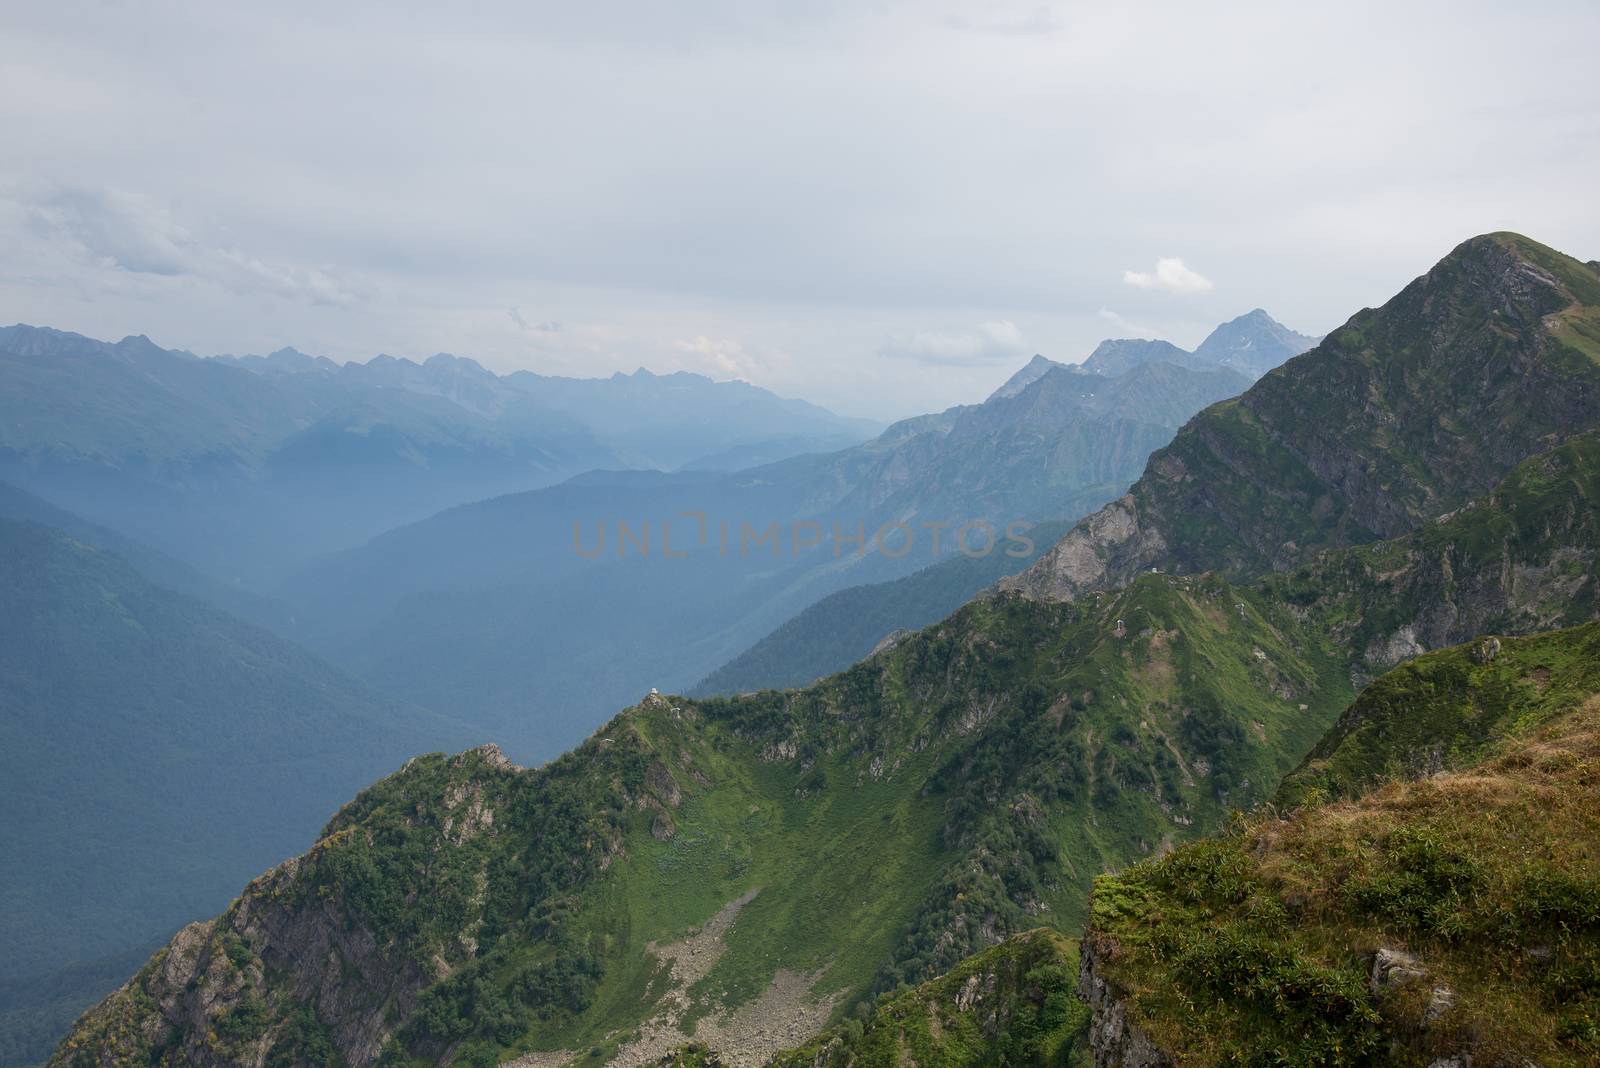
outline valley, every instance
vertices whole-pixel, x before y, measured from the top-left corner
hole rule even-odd
[[[1597,270],[1513,234],[1471,239],[1380,309],[1363,311],[1312,350],[1188,421],[1125,495],[1079,522],[1028,568],[842,671],[801,688],[693,698],[652,693],[555,761],[522,769],[492,746],[414,759],[340,809],[308,852],[258,877],[218,919],[193,924],[74,1029],[51,1063],[376,1064],[899,1063],[901,1048],[948,1034],[947,1063],[1092,1057],[1097,1065],[1225,1063],[1295,1046],[1294,1063],[1433,1063],[1466,1050],[1579,1064],[1593,1051],[1587,956],[1597,928],[1584,812],[1595,617],[1600,361],[1586,346],[1600,300]],[[1562,962],[1537,989],[1553,1009],[1520,1009],[1518,951]],[[1418,954],[1436,967],[1448,993],[1383,977]],[[1487,811],[1518,830],[1498,838],[1470,815]],[[1082,931],[1080,1003],[1066,986]],[[1354,889],[1321,888],[1333,864]],[[980,991],[995,1008],[970,1016]]]

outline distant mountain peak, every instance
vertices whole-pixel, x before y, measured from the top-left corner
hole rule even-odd
[[[1109,376],[1120,375],[1143,364],[1153,362],[1166,362],[1192,368],[1197,366],[1192,354],[1165,340],[1153,339],[1108,339],[1101,342],[1081,366],[1082,370],[1090,373]]]
[[[499,378],[495,374],[473,359],[440,352],[428,358],[422,366],[430,370],[463,373],[482,378]]]
[[[1195,350],[1195,356],[1210,363],[1237,370],[1257,378],[1293,357],[1314,347],[1322,339],[1299,333],[1283,325],[1263,309],[1258,307],[1218,326]]]
[[[1030,385],[1054,369],[1068,366],[1054,361],[1036,353],[1028,362],[986,399],[990,401],[1018,395]]]

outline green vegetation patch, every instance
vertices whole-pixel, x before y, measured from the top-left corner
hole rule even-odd
[[[1600,794],[1600,678],[1585,684],[1553,674],[1549,702],[1492,720],[1505,742],[1477,732],[1462,750],[1487,756],[1463,771],[1384,786],[1358,800],[1306,806],[1289,819],[1251,818],[1225,837],[1194,844],[1096,882],[1089,939],[1100,975],[1125,997],[1136,1023],[1166,1049],[1182,1052],[1185,1064],[1428,1064],[1437,1058],[1468,1052],[1484,1063],[1594,1064],[1600,1055],[1600,842],[1595,823]],[[1502,644],[1500,656],[1508,667],[1595,664],[1597,625]],[[1373,984],[1374,958],[1379,951],[1409,955],[1408,974]],[[1504,678],[1492,673],[1478,677],[1483,704],[1494,704]],[[1471,660],[1473,649],[1458,649],[1434,659]]]
[[[1020,934],[967,960],[943,976],[900,994],[883,996],[877,1003],[797,1049],[778,1055],[770,1068],[893,1068],[913,1064],[925,1068],[959,1068],[982,1065],[1085,1065],[1090,1063],[1087,1039],[1088,1007],[1076,997],[1077,953],[1075,944],[1049,929]]]

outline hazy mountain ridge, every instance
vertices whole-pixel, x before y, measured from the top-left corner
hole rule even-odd
[[[1080,366],[1083,371],[1095,374],[1115,376],[1151,362],[1162,362],[1191,369],[1217,369],[1218,363],[1197,358],[1195,354],[1164,340],[1134,339],[1113,339],[1102,342]]]
[[[1004,539],[1008,526],[1083,514],[1119,493],[1187,415],[1247,384],[1235,374],[1146,366],[1114,379],[1055,369],[1014,395],[896,424],[870,443],[837,453],[800,456],[731,474],[684,472],[662,475],[591,473],[552,488],[461,506],[309,568],[285,589],[319,647],[385,689],[425,705],[452,707],[493,727],[514,753],[547,755],[579,740],[610,710],[651,686],[684,691],[819,599],[845,587],[900,577],[958,553],[959,527],[981,519],[991,534],[968,532],[969,550],[994,559],[994,578],[1036,549]],[[860,531],[867,537],[901,523],[913,539],[903,556],[830,541]],[[652,557],[620,552],[620,522],[653,532]],[[759,534],[776,524],[783,544],[747,552],[742,525]],[[689,555],[669,561],[662,555],[667,522],[675,550]],[[796,551],[796,530],[808,530],[821,544]],[[929,523],[943,524],[937,556]],[[594,558],[579,554],[576,544],[598,548]],[[929,622],[921,615],[888,628]]]
[[[1195,350],[1193,355],[1197,359],[1259,378],[1294,357],[1316,346],[1323,338],[1304,335],[1290,329],[1275,320],[1262,309],[1258,308],[1216,328]]]
[[[17,981],[159,941],[195,913],[229,900],[242,876],[295,851],[350,789],[395,761],[446,738],[473,739],[469,728],[372,693],[341,672],[272,634],[149,581],[119,556],[34,523],[0,519],[0,599],[7,613],[0,635],[0,797],[8,818],[0,823],[0,846],[9,860],[0,876],[0,937],[7,945],[0,981]],[[72,1004],[69,990],[58,1001],[73,1012],[90,998]]]
[[[785,442],[800,450],[863,440],[879,427],[736,382],[717,383],[700,376],[637,374],[594,380],[548,378],[523,372],[502,378],[468,359],[439,354],[422,363],[386,356],[344,365],[285,349],[266,357],[202,358],[160,348],[142,336],[111,344],[60,331],[18,325],[0,331],[0,477],[89,518],[128,533],[213,574],[262,584],[297,562],[366,540],[381,531],[466,501],[551,484],[594,467],[673,466],[727,450]]]
[[[676,987],[689,1013],[743,1049],[737,1007],[775,996],[815,1026],[898,982],[928,979],[1000,939],[1043,923],[1074,929],[1093,874],[1223,826],[1231,811],[1261,801],[1337,719],[1376,654],[1350,637],[1411,631],[1414,646],[1455,626],[1505,617],[1513,629],[1595,612],[1592,434],[1523,460],[1480,502],[1388,542],[1332,550],[1294,571],[1239,585],[1217,575],[1141,574],[1122,589],[1090,591],[1073,600],[1003,593],[979,600],[848,671],[802,690],[701,702],[655,697],[621,714],[575,752],[535,772],[509,768],[492,751],[416,761],[347,806],[307,858],[263,877],[223,919],[195,928],[82,1024],[57,1061],[88,1064],[101,1049],[141,1059],[210,1050],[219,1064],[301,1063],[306,1042],[329,1042],[353,1065],[408,1058],[484,1063],[527,1051],[599,1048],[603,1057],[632,1065],[657,1056],[645,1038],[688,1038],[669,1012],[667,1033],[645,1026],[658,1000]],[[1343,971],[1321,986],[1328,1029],[1371,1020]],[[351,1011],[291,1012],[328,973],[305,965],[326,946],[340,955],[347,980],[321,991]],[[1532,330],[1491,355],[1520,369],[1547,352],[1545,334]],[[709,970],[678,972],[675,945],[714,929]],[[1482,469],[1444,466],[1431,486],[1435,500],[1464,496]],[[1295,484],[1269,454],[1243,472],[1264,488]],[[1528,376],[1531,388],[1581,392],[1586,371],[1567,361],[1572,378]],[[1433,328],[1455,315],[1452,301],[1424,301]],[[640,1006],[641,972],[660,968],[663,981]],[[1455,564],[1518,579],[1452,578]],[[1402,346],[1372,352],[1373,361],[1405,363]],[[407,966],[403,960],[434,960],[442,981]],[[1377,657],[1419,651],[1379,641]],[[1451,345],[1467,367],[1484,354]],[[411,900],[449,903],[450,908],[408,909]],[[1351,434],[1370,434],[1355,411]]]
[[[1164,363],[1193,370],[1229,370],[1254,380],[1318,344],[1323,339],[1298,333],[1278,322],[1262,309],[1258,308],[1216,327],[1192,353],[1164,340],[1120,339],[1103,341],[1081,366],[1083,371],[1105,375],[1119,375],[1145,364]]]
[[[243,619],[279,632],[293,629],[287,606],[235,586],[226,586],[180,561],[108,528],[88,522],[14,486],[0,482],[0,519],[31,523],[58,530],[83,543],[119,556],[154,584],[207,602]]]
[[[895,580],[840,590],[811,605],[697,684],[690,695],[704,696],[803,686],[858,662],[881,645],[943,619],[984,589],[1021,569],[1066,529],[1066,523],[1046,523],[1028,530],[1036,551],[1023,559],[996,554],[980,558],[955,557]]]

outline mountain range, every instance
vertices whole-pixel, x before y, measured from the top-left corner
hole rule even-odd
[[[751,1064],[1178,1063],[1593,1063],[1600,921],[1592,854],[1594,651],[1600,449],[1600,270],[1512,233],[1468,240],[1382,307],[1360,311],[1320,344],[1190,418],[1124,494],[1080,521],[1032,564],[939,621],[806,688],[692,700],[652,693],[550,764],[523,770],[493,747],[414,759],[340,809],[306,853],[259,876],[219,918],[190,925],[71,1031],[52,1064],[383,1065]],[[1048,403],[1142,394],[1088,384],[1094,372],[1049,369],[999,404],[1011,436]],[[881,440],[880,449],[958,431],[960,413]],[[1038,927],[1074,936],[1088,925],[1079,953]],[[1075,963],[1082,1004],[1065,993]]]
[[[972,557],[988,582],[1022,566],[1040,547],[1025,531],[1036,522],[1075,519],[1122,493],[1148,458],[1194,412],[1247,386],[1244,376],[1149,363],[1112,378],[1056,366],[1012,394],[895,424],[876,439],[848,450],[800,456],[740,472],[592,473],[551,488],[460,506],[317,563],[279,589],[306,624],[306,641],[380,688],[429,707],[445,707],[490,729],[518,758],[544,759],[581,740],[614,709],[652,686],[677,691],[691,687],[812,604],[842,588],[897,579],[946,558]],[[882,616],[885,633],[930,621],[926,613]],[[635,540],[623,544],[623,523]]]
[[[744,385],[646,373],[589,381],[494,376],[471,362],[441,356],[420,364],[384,357],[348,366],[294,352],[201,359],[133,338],[113,346],[53,331],[11,328],[1,345],[15,377],[14,403],[38,402],[14,427],[12,459],[31,485],[141,529],[116,502],[171,505],[170,525],[208,512],[237,524],[271,484],[298,508],[337,495],[361,523],[376,522],[351,487],[374,473],[342,443],[351,411],[364,411],[362,440],[407,438],[394,485],[409,493],[439,474],[436,455],[416,451],[417,412],[447,437],[512,424],[527,392],[638,458],[654,436],[672,439],[641,462],[673,463],[713,443],[726,448],[683,463],[681,472],[596,471],[536,494],[488,500],[383,538],[356,555],[392,568],[357,596],[338,557],[283,587],[213,578],[216,554],[187,559],[0,481],[0,520],[14,567],[4,574],[9,750],[19,820],[4,843],[15,860],[3,937],[14,948],[0,982],[0,1065],[35,1065],[50,1038],[138,952],[165,937],[181,918],[219,907],[245,874],[288,854],[353,787],[409,754],[496,736],[533,755],[550,755],[586,734],[615,704],[660,678],[685,687],[826,589],[858,582],[856,602],[876,605],[834,633],[818,612],[763,647],[787,659],[786,638],[821,621],[828,639],[812,651],[808,680],[856,661],[886,634],[935,622],[994,579],[1025,566],[1063,527],[1043,523],[1027,553],[963,556],[917,571],[927,561],[815,556],[733,576],[694,560],[681,576],[584,560],[572,553],[565,519],[624,516],[703,492],[708,506],[766,514],[908,520],[988,507],[996,514],[1079,514],[1113,495],[1188,413],[1246,384],[1232,373],[1150,365],[1108,380],[1065,367],[1005,400],[903,422],[859,449],[786,457],[817,438],[755,436],[781,426],[785,403]],[[378,613],[375,630],[392,645],[381,671],[326,636],[360,612]],[[77,782],[74,804],[43,810],[35,800],[52,792],[40,773]],[[785,459],[731,476],[716,468],[770,450]],[[292,455],[304,457],[308,483],[273,481]],[[285,639],[316,641],[343,662],[339,668]],[[894,596],[878,596],[877,578],[908,572]],[[282,434],[318,412],[317,432]],[[98,648],[97,671],[69,667]],[[321,453],[306,442],[341,425]],[[716,646],[677,621],[716,630]],[[728,424],[712,431],[694,426],[711,415]],[[620,642],[653,655],[617,656]],[[796,420],[825,418],[792,405]],[[551,535],[538,543],[540,508]]]
[[[0,331],[0,478],[93,521],[131,535],[214,576],[266,590],[287,571],[323,554],[356,545],[385,530],[467,501],[552,484],[593,468],[660,467],[722,462],[742,449],[834,449],[866,439],[880,427],[737,382],[718,383],[698,375],[635,373],[588,381],[523,373],[498,377],[472,360],[441,354],[419,363],[386,355],[341,365],[285,348],[266,356],[204,358],[161,348],[140,335],[112,344],[61,331],[17,325]]]

